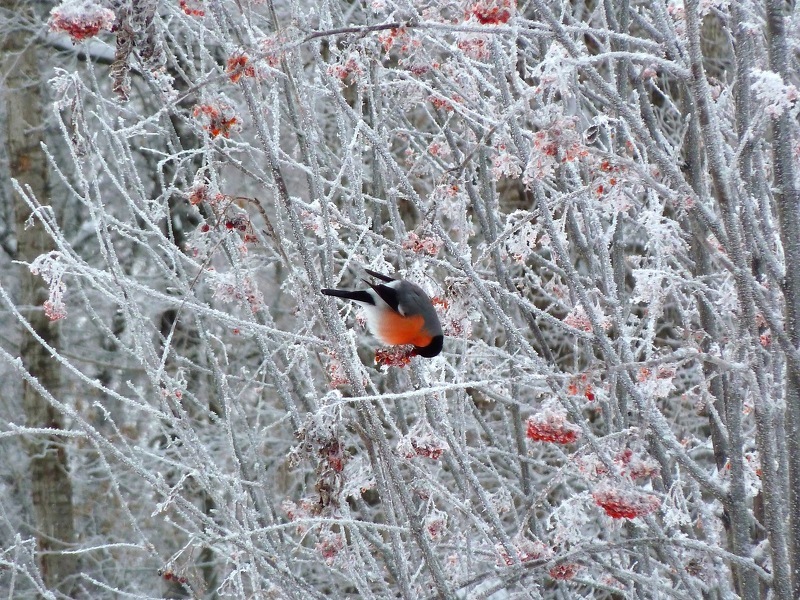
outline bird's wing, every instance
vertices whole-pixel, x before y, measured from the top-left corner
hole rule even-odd
[[[363,269],[371,276],[384,282],[391,282],[396,280],[392,277],[369,269],[368,269]]]
[[[375,293],[395,311],[399,312],[401,314],[408,314],[399,308],[399,300],[397,290],[387,285],[379,284],[375,285],[368,282],[367,283]]]

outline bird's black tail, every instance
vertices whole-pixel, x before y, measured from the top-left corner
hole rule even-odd
[[[362,290],[356,290],[352,291],[348,290],[330,289],[320,289],[322,294],[330,296],[338,297],[355,301],[374,305],[375,301],[373,297],[369,292]]]

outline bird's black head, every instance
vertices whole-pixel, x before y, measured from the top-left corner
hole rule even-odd
[[[437,356],[442,351],[444,336],[442,335],[435,335],[427,346],[423,347],[415,346],[415,353],[420,356],[427,358],[431,358]]]

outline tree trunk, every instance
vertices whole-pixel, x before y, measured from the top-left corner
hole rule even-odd
[[[786,331],[795,348],[800,347],[800,276],[795,266],[800,258],[800,243],[797,236],[800,225],[800,194],[796,186],[796,177],[792,147],[792,117],[786,111],[773,120],[775,179],[777,186],[776,203],[786,268],[785,280],[783,284],[786,301]],[[789,534],[793,592],[796,598],[800,592],[800,377],[792,361],[788,361],[786,383],[786,418],[789,455]],[[787,44],[784,20],[786,12],[783,4],[774,0],[767,0],[766,5],[766,19],[768,35],[769,67],[787,82],[789,73]]]
[[[41,203],[48,203],[49,195],[47,158],[41,148],[43,136],[43,115],[40,71],[37,56],[37,47],[30,33],[17,27],[11,21],[0,55],[4,85],[5,118],[4,129],[9,159],[9,175]],[[48,588],[69,596],[75,588],[76,556],[60,553],[75,541],[71,480],[68,472],[66,447],[57,435],[38,435],[27,438],[26,448],[30,459],[30,486],[34,511],[34,526],[37,532],[40,564],[43,579]],[[44,313],[42,306],[49,294],[42,277],[34,276],[24,266],[17,266],[20,270],[18,304],[31,329],[49,346],[59,348],[59,328]],[[60,366],[26,327],[21,335],[20,356],[26,369],[51,393],[58,396],[60,383]],[[15,193],[16,260],[29,261],[52,249],[52,242],[40,224],[26,224],[32,212],[24,200]],[[28,384],[23,383],[23,403],[28,427],[59,430],[64,426],[63,417]],[[12,0],[0,0],[0,7],[5,13],[17,15],[21,24],[25,11]]]

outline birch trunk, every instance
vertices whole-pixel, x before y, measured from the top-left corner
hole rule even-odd
[[[9,175],[41,203],[49,204],[48,165],[41,144],[43,137],[43,114],[40,73],[37,50],[29,32],[13,26],[13,31],[6,32],[0,55],[4,88],[4,129],[9,159]],[[34,526],[38,540],[39,562],[43,580],[48,588],[69,596],[73,593],[78,563],[75,556],[61,553],[75,541],[72,495],[66,448],[58,435],[38,435],[26,438],[26,449],[29,456],[30,488],[34,510]],[[33,276],[25,266],[14,266],[18,271],[19,290],[18,303],[34,335],[26,328],[22,331],[19,353],[25,367],[48,391],[57,396],[61,381],[59,365],[35,336],[54,348],[59,346],[58,326],[49,320],[41,307],[48,297],[47,287],[41,277]],[[16,259],[27,262],[52,249],[51,239],[37,222],[27,223],[32,213],[23,199],[15,193],[13,197],[16,231]],[[33,428],[64,429],[63,416],[26,382],[23,386],[23,403],[27,426]],[[16,13],[22,19],[17,1],[1,0],[0,7],[7,14]]]

